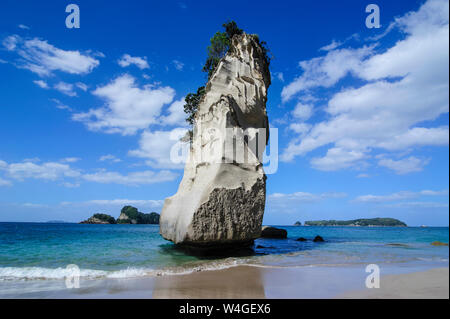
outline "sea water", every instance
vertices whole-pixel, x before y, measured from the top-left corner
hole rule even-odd
[[[182,274],[209,269],[222,269],[239,265],[251,265],[263,267],[323,267],[350,266],[372,264],[389,267],[448,267],[449,246],[432,246],[432,241],[449,242],[449,227],[347,227],[277,226],[288,231],[288,239],[256,239],[252,251],[234,256],[214,256],[204,257],[188,255],[160,236],[158,225],[97,225],[62,223],[0,223],[0,291],[3,284],[16,281],[63,280],[68,273],[67,265],[74,264],[80,268],[82,278],[125,278]],[[317,235],[323,236],[325,242],[313,242],[312,239]],[[305,237],[307,241],[295,241],[300,237]]]

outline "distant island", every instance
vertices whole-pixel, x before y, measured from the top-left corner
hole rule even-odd
[[[343,220],[329,220],[309,221],[305,221],[304,224],[306,226],[386,226],[407,227],[406,223],[396,219],[392,218],[372,218],[370,219],[365,219]]]
[[[294,226],[301,226],[302,225],[300,221],[296,221],[294,224]]]
[[[121,211],[121,213],[117,220],[114,217],[107,214],[97,213],[92,216],[86,220],[79,223],[81,224],[159,224],[159,216],[156,212],[146,213],[139,212],[138,209],[132,206],[124,206]]]

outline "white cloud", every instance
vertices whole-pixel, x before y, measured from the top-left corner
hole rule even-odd
[[[78,188],[80,185],[80,183],[79,183],[64,182],[61,184],[65,187],[70,188]]]
[[[67,157],[60,160],[61,162],[72,163],[77,162],[82,159],[79,158],[77,157]]]
[[[81,89],[81,90],[86,92],[88,88],[88,87],[85,83],[79,82],[78,81],[75,85],[80,89]]]
[[[63,82],[61,81],[54,85],[54,88],[60,92],[66,95],[73,97],[77,95],[75,91],[74,90],[74,85],[69,83]]]
[[[316,157],[311,159],[311,164],[313,168],[324,171],[334,171],[342,169],[348,168],[355,165],[355,163],[364,164],[361,160],[367,157],[364,152],[353,150],[347,150],[340,148],[329,148],[327,154],[323,157]]]
[[[144,69],[149,68],[149,65],[147,61],[147,57],[135,57],[129,55],[129,54],[125,54],[118,60],[118,64],[122,67],[127,67],[133,64],[137,66],[140,70]]]
[[[342,45],[343,43],[339,41],[335,41],[334,38],[331,43],[327,45],[320,48],[319,50],[322,51],[328,51],[333,50]]]
[[[19,180],[21,181],[28,178],[37,179],[50,180],[55,181],[55,180],[67,177],[73,178],[81,175],[79,171],[71,168],[69,165],[56,162],[47,162],[39,164],[32,162],[20,162],[18,163],[12,163],[5,166],[0,167],[0,169],[5,171],[7,176],[13,179]]]
[[[95,109],[91,109],[87,112],[74,114],[72,119],[85,123],[89,130],[98,131],[102,131],[106,133],[120,133],[123,135],[134,135],[138,130],[147,128],[152,124],[156,124],[160,121],[158,118],[164,105],[172,102],[176,91],[169,87],[155,87],[150,85],[140,88],[135,82],[135,78],[127,74],[118,77],[108,84],[96,89],[93,94],[105,100],[106,104],[102,107]]]
[[[362,60],[372,54],[373,46],[364,46],[363,48],[355,49],[344,49],[329,51],[326,56],[314,58],[313,59],[299,62],[299,66],[303,69],[303,74],[295,79],[294,81],[283,88],[281,95],[283,101],[288,101],[295,95],[300,92],[316,87],[330,87],[337,83],[338,81],[349,73],[355,73],[361,68]]]
[[[183,70],[184,66],[184,63],[181,62],[177,60],[173,60],[172,63],[173,63],[175,68],[180,71]]]
[[[410,199],[418,198],[422,196],[448,196],[448,190],[435,191],[427,190],[415,192],[409,191],[402,191],[386,195],[371,195],[373,194],[359,196],[352,201],[357,202],[369,202],[376,203],[385,202],[400,201]]]
[[[18,28],[26,30],[29,30],[31,28],[23,24],[19,24],[18,27]]]
[[[299,101],[295,107],[296,108],[292,111],[292,115],[296,118],[301,119],[299,120],[305,121],[309,119],[312,116],[313,112],[313,108],[314,108],[312,104],[305,104],[300,102]]]
[[[275,72],[273,75],[273,77],[276,77],[279,81],[284,82],[284,74],[281,72]]]
[[[288,100],[298,93],[309,94],[316,88],[334,86],[340,79],[349,74],[365,82],[362,86],[355,88],[345,87],[332,96],[324,110],[327,119],[317,123],[302,137],[293,137],[280,157],[284,161],[290,161],[313,150],[325,146],[329,148],[325,157],[312,159],[313,166],[320,169],[332,170],[332,167],[326,168],[327,163],[332,164],[336,163],[336,157],[341,158],[342,168],[364,165],[364,159],[370,157],[372,152],[379,150],[409,150],[422,146],[446,146],[449,142],[449,126],[433,127],[432,122],[440,116],[448,113],[448,67],[449,61],[448,1],[429,0],[415,13],[410,13],[398,19],[396,23],[404,33],[404,38],[398,41],[391,47],[380,53],[376,52],[374,46],[357,49],[332,50],[324,56],[301,62],[304,73],[283,89],[282,98]],[[420,170],[427,162],[411,158],[406,162],[411,170]],[[395,163],[385,159],[380,163],[394,167]]]
[[[59,71],[74,74],[85,74],[90,73],[93,69],[99,65],[99,61],[90,56],[74,50],[64,50],[57,48],[46,41],[35,38],[26,40],[17,35],[13,35],[3,39],[3,44],[7,50],[16,52],[20,58],[17,62],[18,67],[27,69],[41,76],[47,76],[51,75],[53,71]]]
[[[407,174],[413,172],[418,172],[423,170],[423,167],[427,165],[430,161],[430,159],[423,159],[417,158],[411,155],[410,157],[398,160],[389,159],[387,158],[383,158],[379,160],[378,165],[383,166],[395,171],[399,175]]]
[[[72,111],[72,109],[68,106],[64,104],[60,101],[57,99],[49,99],[56,104],[56,108],[64,110]]]
[[[9,51],[12,51],[16,49],[18,42],[22,39],[18,36],[16,35],[12,35],[7,37],[2,41],[3,46]]]
[[[41,80],[36,80],[32,82],[34,83],[40,87],[44,89],[48,89],[49,87],[47,83],[45,81]]]
[[[171,125],[186,126],[186,114],[184,111],[184,106],[185,102],[183,97],[179,100],[175,101],[169,106],[167,110],[168,114],[167,116],[161,116],[160,119],[160,123],[163,125]]]
[[[175,163],[171,160],[170,153],[173,146],[177,143],[179,143],[180,138],[184,136],[187,129],[177,128],[170,131],[157,131],[153,132],[149,131],[144,131],[141,136],[138,149],[129,151],[129,155],[142,158],[147,159],[146,164],[155,168],[164,168],[179,169],[184,167],[184,163]],[[187,143],[185,147],[190,147]]]
[[[268,196],[268,200],[271,201],[280,200],[285,201],[308,202],[315,202],[326,199],[333,198],[342,198],[347,196],[347,194],[338,192],[323,193],[319,194],[315,194],[307,192],[296,192],[294,193],[274,193]]]
[[[122,160],[120,159],[115,156],[111,154],[106,154],[108,155],[104,155],[99,158],[99,161],[106,161],[115,162],[119,162]]]
[[[0,187],[3,186],[10,186],[13,184],[8,180],[4,179],[0,177]]]
[[[96,173],[83,175],[83,179],[93,182],[109,184],[137,185],[150,184],[162,182],[170,181],[174,180],[178,175],[170,171],[165,170],[156,172],[147,170],[148,171],[144,171],[134,172],[124,175],[118,172],[102,171]]]

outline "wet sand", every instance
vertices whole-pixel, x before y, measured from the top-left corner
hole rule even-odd
[[[250,266],[238,266],[222,270],[204,271],[189,274],[154,277],[146,277],[123,279],[81,280],[79,289],[66,289],[64,281],[39,281],[32,283],[35,287],[33,292],[25,292],[31,283],[23,282],[13,286],[3,287],[0,298],[135,298],[230,299],[252,299],[275,298],[297,299],[314,298],[449,298],[449,268],[438,268],[412,273],[381,276],[381,287],[377,289],[366,289],[365,284],[366,275],[365,265],[348,267],[309,267],[273,268]]]

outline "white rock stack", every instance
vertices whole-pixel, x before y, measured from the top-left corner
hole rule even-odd
[[[202,248],[215,248],[247,245],[260,236],[265,204],[266,178],[261,161],[268,138],[268,120],[266,111],[267,91],[271,81],[268,65],[264,52],[255,36],[244,33],[233,37],[228,53],[220,62],[206,86],[206,91],[196,114],[191,147],[188,161],[185,167],[184,176],[175,195],[165,199],[160,218],[160,233],[164,238],[177,244]]]

